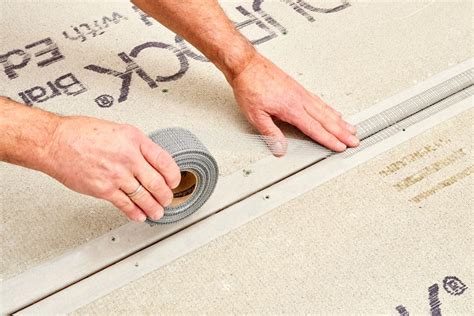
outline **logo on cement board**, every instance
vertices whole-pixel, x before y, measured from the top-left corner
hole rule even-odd
[[[448,294],[456,296],[462,295],[468,288],[458,277],[454,276],[446,276],[443,280],[443,287]],[[428,288],[428,294],[429,306],[431,315],[436,316],[441,316],[441,306],[442,304],[439,295],[439,285],[435,283]],[[400,316],[408,316],[410,315],[408,310],[404,305],[399,305],[395,307]]]
[[[129,53],[120,52],[115,55],[122,61],[123,68],[119,70],[99,65],[89,64],[83,68],[102,75],[121,79],[118,96],[103,94],[94,98],[95,103],[100,107],[107,108],[112,106],[115,99],[119,103],[124,102],[128,98],[132,77],[137,77],[146,83],[150,89],[154,89],[162,82],[174,81],[183,77],[189,68],[189,59],[201,62],[209,62],[205,57],[194,51],[188,43],[177,35],[172,44],[160,42],[146,42],[136,46]],[[8,80],[15,80],[21,76],[28,73],[28,68],[35,67],[43,68],[67,60],[56,41],[51,37],[45,38],[9,51],[0,55],[0,70]],[[274,39],[281,35],[288,35],[288,30],[269,13],[264,10],[264,4],[269,0],[253,0],[252,3],[244,3],[235,7],[234,13],[244,17],[243,21],[234,22],[236,28],[244,34],[247,28],[258,31],[251,34],[250,42],[254,45],[258,45]],[[43,102],[59,96],[76,96],[88,91],[86,84],[71,70],[63,74],[54,74],[55,78],[17,93],[24,103],[31,105]],[[75,25],[61,32],[61,39],[70,43],[73,42],[79,45],[87,41],[92,41],[103,36],[118,24],[128,23],[131,19],[124,14],[115,11],[108,15]],[[168,76],[152,75],[140,66],[136,59],[141,52],[146,49],[159,49],[168,51],[176,57],[180,65],[179,70],[174,74]],[[287,0],[274,2],[309,22],[315,22],[315,14],[326,14],[339,12],[351,6],[348,0],[340,0],[340,4],[310,4],[308,0]],[[131,6],[132,14],[142,22],[145,27],[154,27],[158,25],[156,21],[135,6]]]

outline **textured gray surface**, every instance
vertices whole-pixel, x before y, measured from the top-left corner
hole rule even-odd
[[[208,199],[214,190],[218,180],[218,168],[217,163],[212,155],[196,136],[189,131],[182,128],[168,128],[159,130],[150,134],[150,138],[170,153],[180,168],[181,172],[192,172],[197,178],[197,182],[190,198],[184,202],[176,206],[170,206],[165,208],[163,217],[158,221],[146,220],[150,225],[155,223],[166,224],[172,223],[180,220],[190,215],[199,209]]]

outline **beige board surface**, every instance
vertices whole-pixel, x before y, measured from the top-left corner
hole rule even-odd
[[[84,69],[86,65],[95,64],[123,72],[124,64],[117,55],[120,51],[130,53],[133,48],[147,42],[174,43],[174,36],[156,23],[146,26],[128,2],[69,2],[65,4],[56,1],[38,2],[1,2],[2,55],[17,49],[31,53],[32,58],[25,67],[17,70],[18,77],[10,79],[1,73],[0,94],[21,100],[18,94],[38,85],[48,90],[47,82],[53,82],[62,75],[70,73],[88,90],[75,96],[62,94],[34,106],[68,115],[88,115],[135,125],[147,132],[166,126],[183,126],[192,129],[217,131],[235,137],[235,133],[252,131],[239,113],[225,80],[211,65],[188,58],[189,68],[181,79],[159,84],[157,88],[151,88],[134,73],[127,101],[117,102],[121,79]],[[390,95],[472,56],[471,46],[468,40],[472,33],[470,26],[471,3],[467,1],[444,2],[382,3],[351,2],[351,6],[337,13],[325,14],[309,12],[316,20],[311,22],[285,2],[265,1],[261,8],[287,29],[286,35],[276,29],[271,29],[275,37],[257,46],[260,50],[312,91],[320,95],[344,113],[353,114]],[[42,174],[2,163],[0,167],[1,231],[2,237],[0,278],[6,279],[40,262],[60,254],[125,223],[126,219],[108,204],[69,191]],[[176,56],[168,51],[149,49],[137,57],[137,63],[154,77],[175,74],[179,68]],[[259,147],[250,152],[233,151],[210,144],[210,148],[217,158],[223,174],[227,174],[267,154]],[[112,18],[113,11],[121,15],[99,34],[86,34],[84,41],[65,39],[63,31],[73,37],[74,28],[86,23],[90,25],[106,16]],[[49,55],[33,56],[46,44],[30,45],[49,36],[65,58],[44,67],[37,65]],[[255,15],[250,1],[224,2],[223,6],[235,21],[248,20],[234,8],[240,5]],[[114,97],[114,104],[109,108],[99,107],[93,99],[105,93]],[[241,30],[253,39],[269,35],[253,25]]]
[[[473,281],[472,266],[474,247],[472,230],[474,201],[472,123],[474,110],[469,110],[285,204],[191,253],[77,310],[75,314],[160,314],[205,312],[213,314],[234,313],[302,313],[323,312],[333,314],[399,314],[405,310],[412,314],[427,314],[439,308],[443,315],[469,315],[474,312],[472,291]],[[413,198],[422,195],[423,199],[414,202]],[[433,167],[438,171],[429,174]]]

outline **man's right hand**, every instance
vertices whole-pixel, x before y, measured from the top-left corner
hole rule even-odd
[[[101,120],[88,117],[62,117],[54,133],[49,151],[50,163],[44,171],[72,190],[109,201],[126,214],[130,219],[143,222],[148,217],[155,221],[163,216],[164,208],[171,203],[173,196],[171,189],[177,187],[180,181],[180,170],[170,155],[135,127]],[[126,195],[134,192],[141,184],[144,188],[132,197]]]
[[[61,117],[43,110],[26,106],[4,97],[0,97],[0,160],[41,171],[55,178],[66,186],[75,191],[109,201],[126,214],[132,220],[143,221],[148,217],[156,221],[163,216],[163,208],[169,204],[173,197],[171,189],[178,185],[181,177],[179,168],[169,154],[135,127],[82,116]],[[131,197],[127,195],[136,191],[140,184],[144,187]]]

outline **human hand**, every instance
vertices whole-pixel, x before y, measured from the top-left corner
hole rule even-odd
[[[180,170],[170,155],[135,127],[87,117],[62,117],[54,133],[48,155],[50,162],[43,171],[53,177],[72,190],[109,201],[127,215],[130,219],[142,222],[146,220],[147,216],[153,220],[157,220],[163,216],[164,208],[172,202],[173,195],[171,189],[177,187],[180,181]],[[133,198],[126,195],[136,191],[140,184],[144,187]]]
[[[243,71],[230,81],[236,99],[242,111],[250,122],[266,139],[271,150],[277,157],[286,154],[287,142],[285,137],[272,119],[278,119],[294,125],[313,140],[330,149],[339,152],[343,151],[348,147],[355,147],[360,143],[355,135],[356,131],[355,127],[346,122],[341,118],[341,114],[326,104],[318,97],[312,94],[267,59],[257,53],[247,65]]]

